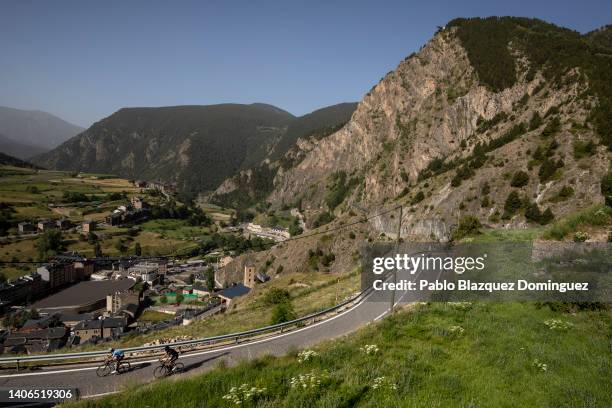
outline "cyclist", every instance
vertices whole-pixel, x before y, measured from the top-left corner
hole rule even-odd
[[[177,360],[179,356],[179,352],[167,345],[164,348],[165,355],[162,359],[162,362],[168,366],[171,370],[174,370],[176,360]]]
[[[120,349],[114,350],[116,349],[112,348],[110,350],[110,354],[109,358],[113,363],[114,361],[114,368],[112,372],[110,373],[113,374],[118,373],[117,368],[118,370],[119,365],[124,358],[125,356],[124,351]]]

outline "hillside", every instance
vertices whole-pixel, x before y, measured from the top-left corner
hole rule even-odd
[[[357,106],[357,103],[344,103],[323,108],[297,118],[290,123],[284,136],[280,140],[266,160],[240,172],[225,180],[209,198],[214,202],[221,205],[237,208],[247,207],[265,199],[273,190],[273,181],[279,171],[282,172],[289,162],[293,163],[297,160],[296,156],[302,154],[303,145],[311,140],[319,140],[333,133],[342,127],[351,117]]]
[[[605,26],[590,32],[584,36],[596,46],[602,47],[607,49],[605,52],[612,50],[612,25],[607,25]]]
[[[26,159],[33,156],[46,152],[48,149],[30,145],[22,143],[12,139],[0,134],[0,152],[22,159]]]
[[[39,150],[31,152],[27,150],[13,150],[13,154],[23,158],[27,158],[44,151],[52,149],[84,130],[83,128],[69,123],[62,119],[48,113],[40,111],[30,111],[17,109],[6,107],[0,107],[0,134],[16,143],[16,148],[22,145],[33,147]],[[4,139],[0,147],[0,151],[7,152],[9,151],[4,149]]]
[[[609,167],[612,142],[612,57],[600,46],[593,45],[593,34],[587,36],[534,19],[504,17],[498,18],[453,20],[443,28],[417,53],[410,55],[368,92],[346,125],[328,137],[296,145],[303,148],[285,155],[286,166],[274,176],[272,193],[266,199],[277,206],[300,204],[307,210],[343,214],[356,202],[362,207],[375,208],[394,202],[406,205],[402,235],[447,238],[451,228],[461,216],[469,214],[494,227],[536,225],[604,201],[598,185]],[[377,226],[381,232],[392,233],[394,226],[382,223]]]
[[[341,103],[316,110],[308,114],[298,117],[289,124],[286,136],[279,142],[272,158],[281,158],[296,142],[300,138],[306,137],[314,132],[318,130],[336,126],[347,122],[357,107],[357,103]]]
[[[320,115],[321,122],[297,119],[287,112],[270,105],[260,104],[245,105],[235,104],[223,104],[204,106],[185,106],[150,108],[125,108],[98,122],[81,134],[48,153],[36,157],[34,161],[48,168],[94,172],[114,173],[124,177],[154,180],[178,181],[181,192],[194,196],[201,192],[214,189],[225,179],[244,169],[256,166],[274,152],[280,155],[293,144],[292,139],[314,127],[326,126],[339,120],[348,120],[347,109],[342,106]]]
[[[28,168],[35,168],[37,167],[32,164],[27,162],[20,159],[0,152],[0,165],[5,166],[10,166]]]

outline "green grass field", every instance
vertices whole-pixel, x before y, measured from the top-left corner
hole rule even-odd
[[[265,390],[254,398],[244,398],[240,406],[273,407],[586,407],[612,407],[612,395],[609,391],[612,384],[612,321],[610,312],[583,312],[573,315],[559,313],[527,303],[482,303],[459,307],[443,303],[416,306],[413,310],[399,312],[395,315],[339,341],[329,342],[313,349],[320,355],[300,364],[296,351],[280,358],[265,356],[230,368],[222,366],[202,375],[186,379],[161,381],[110,397],[82,402],[77,406],[96,407],[166,407],[170,400],[173,406],[190,407],[238,406],[222,398],[233,388],[245,384]],[[312,373],[320,381],[292,388],[292,379]],[[547,326],[551,318],[568,323],[566,329],[552,329]],[[376,345],[378,352],[370,355],[363,351],[365,345]]]
[[[146,310],[138,319],[139,321],[146,322],[156,322],[165,321],[171,319],[173,316],[170,314],[164,313],[151,310]]]
[[[188,240],[199,239],[210,234],[210,228],[198,226],[190,226],[185,220],[169,219],[159,219],[148,221],[140,225],[141,229],[144,231],[149,231],[157,233],[164,237],[183,240]]]
[[[36,222],[41,219],[52,219],[67,218],[77,225],[87,218],[100,222],[118,206],[125,203],[126,199],[110,201],[105,200],[109,193],[126,193],[128,197],[143,193],[126,180],[107,175],[82,174],[78,176],[65,172],[25,169],[0,166],[0,202],[10,205],[12,210],[11,217],[13,222],[28,221]],[[189,226],[182,220],[154,220],[141,225],[141,232],[134,237],[130,236],[127,228],[104,226],[99,226],[96,233],[99,237],[102,250],[105,255],[120,255],[116,242],[123,240],[128,249],[128,253],[133,254],[136,242],[140,243],[143,254],[168,255],[179,254],[198,246],[195,240],[211,232],[207,228]],[[32,261],[38,259],[35,244],[36,236],[24,239],[13,237],[0,243],[0,261]],[[78,251],[87,256],[94,256],[93,244],[80,240],[77,233],[64,231],[62,236],[67,245],[67,250]],[[2,266],[2,273],[10,280],[35,270],[36,265],[10,266]],[[61,198],[65,191],[83,193],[90,197],[94,195],[100,199],[94,202],[78,203],[64,203]],[[16,228],[11,228],[8,235],[17,235]],[[158,198],[146,196],[149,202],[156,202]],[[211,211],[225,212],[220,208],[210,208]]]

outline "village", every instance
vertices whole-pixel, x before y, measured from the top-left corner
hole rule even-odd
[[[178,325],[188,325],[195,321],[223,312],[235,298],[245,295],[259,282],[266,282],[269,278],[266,274],[258,273],[253,265],[244,265],[243,281],[219,284],[214,275],[233,260],[230,256],[221,257],[218,262],[209,264],[203,261],[182,261],[159,258],[129,257],[88,259],[76,254],[58,256],[50,263],[38,268],[37,273],[22,278],[3,287],[0,291],[5,330],[0,335],[1,350],[5,353],[25,353],[48,352],[64,348],[115,340],[129,334],[145,333]],[[146,319],[149,313],[158,317],[152,321]]]
[[[32,247],[57,237],[59,241],[75,243],[48,254],[46,261],[38,262],[31,258],[20,266],[8,262],[2,269],[19,267],[28,272],[0,282],[0,352],[27,354],[93,345],[120,339],[125,336],[142,334],[191,323],[224,312],[236,298],[246,295],[257,283],[265,282],[270,278],[248,263],[241,263],[237,266],[242,276],[224,273],[225,268],[246,248],[266,248],[290,238],[289,230],[278,225],[263,226],[254,222],[237,223],[219,209],[204,213],[199,208],[175,205],[176,185],[160,182],[131,181],[129,185],[121,184],[123,193],[106,192],[112,206],[99,201],[103,194],[89,196],[63,192],[60,200],[49,200],[50,216],[20,220],[2,239],[3,247],[30,242]],[[69,183],[101,183],[99,177],[78,176],[69,178]],[[141,237],[155,244],[175,243],[171,251],[152,250]],[[83,215],[76,217],[67,208],[80,208]],[[211,233],[214,241],[205,241]]]

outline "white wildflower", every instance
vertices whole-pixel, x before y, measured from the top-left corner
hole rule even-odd
[[[397,385],[385,376],[381,376],[374,379],[372,386],[372,389],[377,390],[385,390],[389,391],[393,390],[397,390]]]
[[[373,344],[368,344],[370,345],[366,345],[360,348],[361,351],[369,355],[374,355],[378,353],[379,352],[379,348],[377,345]]]
[[[549,329],[554,330],[566,330],[574,326],[573,325],[573,324],[569,322],[557,319],[550,319],[545,321],[544,322],[544,323]]]
[[[535,367],[540,370],[546,372],[548,369],[548,367],[546,363],[543,363],[538,360],[539,359],[534,359],[533,364],[532,362],[533,367]]]
[[[305,374],[301,374],[295,377],[292,377],[290,381],[290,387],[294,389],[314,389],[319,388],[324,380],[328,378],[326,373],[317,373],[316,371],[312,371]]]
[[[222,398],[235,405],[242,405],[247,402],[256,400],[260,396],[266,392],[266,388],[260,388],[246,384],[242,384],[242,385],[238,387],[234,386],[229,390],[228,394],[224,395]]]
[[[304,350],[298,353],[298,362],[300,363],[304,363],[310,361],[319,356],[319,355],[320,354],[313,350]]]
[[[470,302],[447,302],[447,305],[454,309],[459,310],[467,310],[471,309],[472,305],[472,303]]]

